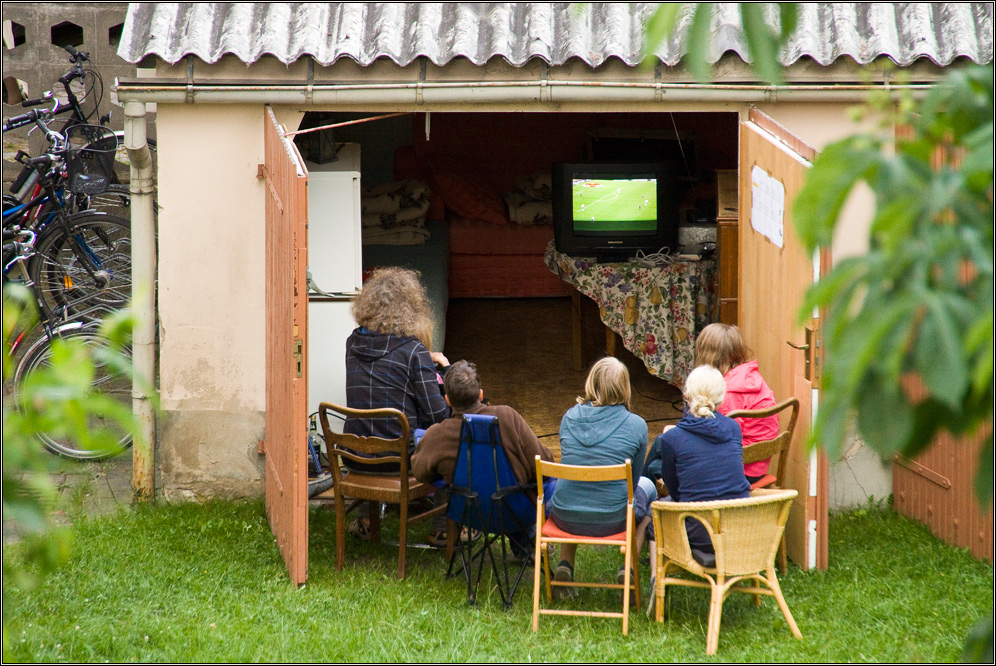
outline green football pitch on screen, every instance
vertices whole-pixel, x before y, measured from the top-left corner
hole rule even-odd
[[[657,217],[657,184],[655,179],[629,179],[625,180],[575,179],[573,183],[573,217],[575,231],[652,231],[656,229]]]

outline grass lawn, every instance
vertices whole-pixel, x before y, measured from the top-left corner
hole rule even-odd
[[[639,611],[632,612],[629,637],[622,637],[618,620],[543,617],[538,634],[531,631],[531,568],[516,594],[513,610],[504,611],[485,574],[478,607],[468,607],[461,578],[446,580],[443,556],[437,551],[410,549],[407,581],[396,580],[396,546],[376,546],[350,538],[344,571],[334,569],[334,516],[327,510],[311,511],[309,584],[298,590],[289,584],[260,502],[214,502],[206,504],[164,505],[126,510],[114,517],[77,520],[73,560],[29,592],[4,582],[5,661],[76,662],[531,662],[951,662],[959,658],[964,637],[977,619],[993,609],[993,567],[936,540],[925,528],[886,511],[866,510],[832,517],[829,571],[806,573],[794,566],[779,580],[804,639],[794,640],[772,598],[753,608],[747,595],[732,596],[724,606],[718,655],[704,656],[708,594],[705,590],[675,589],[670,619],[658,625]],[[581,548],[577,574],[613,578],[619,566],[618,550]],[[616,607],[617,592],[585,590],[575,603],[589,607]],[[4,564],[17,563],[21,546],[9,543],[3,549]],[[424,540],[424,527],[418,526],[412,536]]]

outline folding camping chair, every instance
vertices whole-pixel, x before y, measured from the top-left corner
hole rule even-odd
[[[458,555],[467,584],[469,604],[476,604],[477,590],[486,559],[490,560],[492,570],[505,608],[510,607],[514,593],[530,560],[531,529],[534,525],[535,512],[529,492],[535,493],[536,483],[521,485],[515,477],[502,444],[497,416],[465,414],[462,421],[459,452],[455,469],[447,515],[456,526],[456,545],[450,560],[447,577],[453,575],[454,563]],[[508,571],[513,537],[518,537],[520,554],[517,573]],[[459,538],[465,528],[483,533],[480,545],[475,548],[474,541]]]

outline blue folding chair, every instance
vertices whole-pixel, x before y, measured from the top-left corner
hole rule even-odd
[[[531,531],[535,525],[535,483],[520,485],[515,477],[502,444],[497,416],[465,414],[462,421],[459,452],[454,474],[447,515],[457,526],[456,546],[450,559],[447,577],[453,574],[454,563],[459,555],[468,588],[468,602],[475,606],[478,587],[486,559],[490,560],[492,570],[505,608],[510,607],[515,590],[530,560]],[[508,557],[512,552],[512,537],[517,537],[520,554],[519,570],[514,576],[510,573]],[[483,535],[478,546],[473,540],[461,540],[464,528],[480,531]],[[496,554],[500,544],[500,559]]]

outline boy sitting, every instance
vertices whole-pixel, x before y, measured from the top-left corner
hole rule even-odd
[[[554,461],[552,453],[541,443],[521,415],[511,407],[500,405],[482,405],[483,395],[475,364],[461,360],[450,366],[444,378],[445,398],[452,410],[452,415],[428,428],[418,444],[410,460],[412,473],[419,481],[429,483],[442,479],[448,483],[452,483],[460,446],[462,418],[464,414],[494,415],[498,418],[501,440],[514,475],[520,484],[535,483],[535,456],[539,454],[544,461]],[[444,537],[446,517],[440,516],[440,524],[434,522],[430,539]],[[527,541],[521,544],[527,554],[530,546]]]

